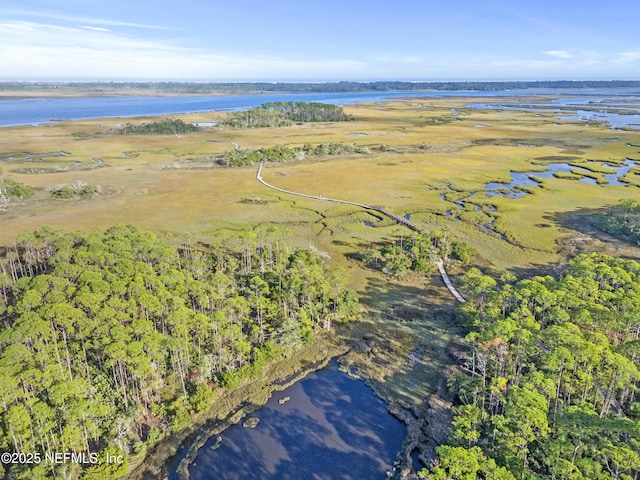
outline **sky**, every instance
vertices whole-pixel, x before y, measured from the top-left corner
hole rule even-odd
[[[125,0],[2,0],[0,7],[0,80],[49,81],[258,81],[406,81],[640,79],[640,3],[636,0],[532,0],[294,0]]]

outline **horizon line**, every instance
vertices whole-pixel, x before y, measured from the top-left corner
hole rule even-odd
[[[132,83],[147,84],[151,83],[180,84],[190,83],[195,84],[268,84],[272,85],[283,84],[335,84],[346,83],[359,84],[392,83],[421,84],[462,83],[529,83],[558,82],[579,83],[640,82],[640,78],[634,79],[618,78],[596,79],[579,79],[555,78],[553,79],[502,79],[498,80],[476,79],[452,80],[367,80],[186,80],[151,80],[133,79],[129,80],[123,79],[118,80],[110,79],[87,79],[65,80],[22,80],[0,79],[0,83],[45,84],[99,83],[113,84]]]

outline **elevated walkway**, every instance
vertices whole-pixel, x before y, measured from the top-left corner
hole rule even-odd
[[[315,195],[311,195],[293,191],[287,190],[274,186],[267,182],[262,177],[262,172],[264,165],[264,160],[262,160],[257,170],[256,179],[261,183],[267,187],[286,194],[319,200],[356,206],[361,208],[378,212],[386,216],[416,232],[425,233],[425,230],[407,218],[390,211],[381,206],[375,206],[344,200]],[[461,303],[465,302],[464,298],[457,290],[451,281],[445,269],[443,260],[439,259],[436,263],[441,277],[445,285],[457,301]]]

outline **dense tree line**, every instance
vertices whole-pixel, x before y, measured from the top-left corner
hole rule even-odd
[[[5,248],[0,260],[0,452],[36,453],[68,452],[105,453],[143,453],[169,430],[180,430],[190,423],[190,413],[206,411],[218,388],[233,388],[244,378],[258,374],[260,366],[287,350],[310,340],[317,332],[331,329],[333,322],[347,320],[357,307],[357,300],[344,286],[346,281],[339,272],[330,272],[317,252],[288,248],[279,230],[244,231],[233,236],[223,235],[206,251],[189,242],[164,240],[132,226],[117,226],[102,232],[64,234],[47,227],[20,235],[14,247]],[[36,465],[4,465],[9,478],[112,478],[127,466],[100,464],[83,469],[75,463],[54,465],[43,462]]]
[[[362,259],[368,266],[381,270],[383,273],[397,277],[401,277],[410,272],[428,272],[435,264],[437,260],[451,256],[465,264],[476,254],[473,248],[464,242],[451,241],[446,232],[434,231],[428,233],[415,233],[405,236],[400,236],[393,241],[379,246],[371,246],[362,254]]]
[[[459,317],[470,329],[467,339],[472,349],[463,367],[467,372],[451,380],[450,386],[460,402],[453,424],[449,445],[438,449],[439,465],[421,473],[423,478],[484,478],[621,479],[637,479],[640,475],[640,333],[640,263],[593,253],[575,257],[557,277],[540,276],[517,281],[507,274],[499,282],[473,268],[464,277],[467,302],[459,306]]]
[[[176,135],[196,132],[200,130],[199,126],[187,123],[179,119],[166,119],[149,123],[135,124],[128,123],[115,131],[118,133],[124,135]]]
[[[308,103],[306,102],[274,102],[263,104],[261,108],[266,110],[275,112],[288,118],[294,122],[323,122],[346,121],[354,119],[345,113],[343,108],[340,106],[315,102]]]
[[[472,81],[450,82],[409,82],[395,81],[353,82],[349,81],[316,83],[275,82],[218,83],[194,82],[0,82],[0,91],[43,92],[54,95],[75,92],[97,95],[140,91],[145,92],[169,94],[197,94],[201,95],[214,94],[295,93],[324,93],[398,91],[423,91],[427,90],[446,91],[492,91],[522,89],[568,89],[636,88],[640,86],[640,81],[628,80],[593,81],[589,80],[542,80],[536,81],[485,82]]]
[[[256,149],[237,149],[226,152],[217,158],[217,163],[224,166],[248,166],[256,164],[263,160],[273,162],[285,162],[315,156],[361,154],[369,153],[369,150],[365,147],[350,144],[336,143],[323,143],[315,146],[308,144],[301,146],[290,147],[282,145],[277,145],[273,147],[264,147]]]
[[[264,104],[256,108],[230,113],[225,121],[221,125],[234,128],[251,128],[282,127],[305,122],[332,122],[353,120],[353,118],[346,114],[342,107],[333,105],[314,102],[310,103],[304,102],[278,102]]]
[[[593,226],[605,232],[617,237],[621,238],[630,243],[640,246],[640,211],[638,202],[633,200],[626,200],[621,202],[618,207],[606,213],[598,213],[591,216],[589,220]]]

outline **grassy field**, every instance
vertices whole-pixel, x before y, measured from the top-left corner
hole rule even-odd
[[[334,266],[346,269],[366,311],[349,332],[354,347],[344,361],[368,379],[381,396],[411,408],[420,417],[442,391],[442,380],[460,335],[452,320],[453,301],[437,277],[411,277],[399,282],[362,267],[355,257],[368,246],[408,232],[396,224],[355,207],[290,196],[267,188],[255,180],[257,167],[223,168],[215,165],[216,156],[235,147],[248,148],[340,142],[366,146],[370,153],[336,157],[314,157],[292,163],[267,165],[262,176],[270,183],[284,189],[383,206],[428,228],[447,231],[454,239],[472,244],[478,253],[473,263],[495,273],[510,271],[518,275],[548,270],[571,254],[592,249],[640,258],[640,248],[621,247],[608,238],[583,230],[584,215],[616,204],[621,199],[640,198],[640,162],[623,178],[630,186],[606,186],[605,174],[629,158],[640,159],[640,132],[611,130],[599,125],[585,126],[583,122],[562,121],[547,113],[472,109],[465,105],[471,101],[482,103],[487,99],[431,98],[380,104],[363,104],[345,108],[356,120],[352,122],[295,125],[291,127],[241,130],[206,128],[201,132],[182,136],[124,136],[109,133],[119,123],[150,122],[154,118],[93,120],[0,128],[0,175],[31,186],[36,193],[28,200],[0,206],[0,245],[12,244],[19,232],[47,224],[62,229],[88,229],[129,222],[150,230],[186,233],[203,242],[212,241],[220,228],[241,230],[259,225],[279,225],[289,229],[291,242],[302,247],[312,246],[328,253]],[[575,170],[540,180],[540,186],[521,189],[529,193],[520,198],[486,195],[486,182],[511,182],[510,172],[543,171],[545,163],[567,162]],[[52,188],[77,182],[103,187],[100,196],[79,199],[55,199],[50,192]],[[188,122],[216,122],[222,118],[222,112],[173,116]],[[598,184],[581,183],[585,170]]]
[[[562,121],[542,113],[467,109],[464,99],[431,99],[427,100],[353,106],[346,110],[358,120],[354,122],[298,125],[285,128],[234,130],[207,129],[200,133],[181,136],[128,136],[108,134],[120,120],[94,120],[0,129],[2,175],[33,187],[37,194],[22,203],[3,207],[0,243],[12,243],[19,231],[47,224],[66,229],[101,227],[126,221],[157,231],[185,231],[205,240],[221,225],[283,224],[289,227],[302,245],[312,243],[338,257],[390,236],[399,228],[356,209],[293,197],[267,190],[255,180],[255,168],[214,168],[216,156],[238,144],[242,148],[328,142],[354,143],[368,147],[371,154],[334,158],[329,157],[267,167],[263,176],[272,183],[286,189],[385,206],[431,228],[446,229],[457,238],[474,244],[479,253],[478,263],[500,270],[550,264],[558,261],[557,243],[569,234],[554,218],[558,215],[612,205],[622,198],[638,198],[637,188],[582,184],[572,174],[545,180],[525,198],[487,197],[483,186],[488,182],[510,182],[509,171],[542,170],[545,162],[565,160],[603,185],[607,167],[640,155],[638,146],[640,134]],[[55,200],[46,189],[79,181],[104,187],[103,195],[77,200]],[[223,114],[180,115],[184,121],[217,121]],[[636,166],[624,179],[632,184],[640,184],[640,167]],[[374,228],[364,227],[365,220],[374,224]]]

